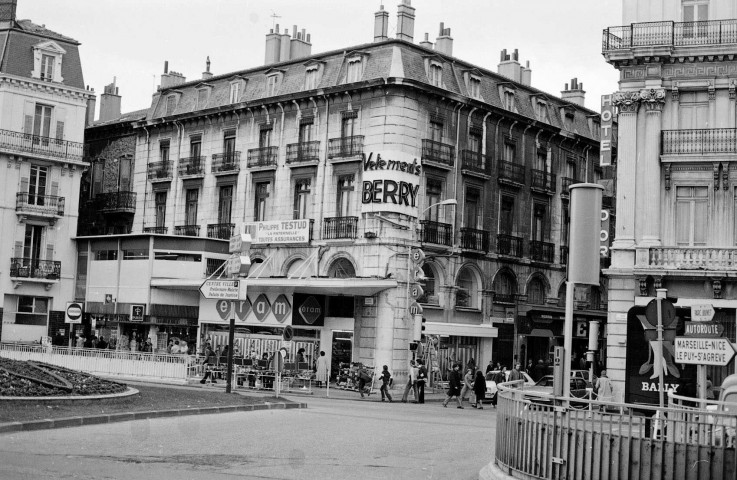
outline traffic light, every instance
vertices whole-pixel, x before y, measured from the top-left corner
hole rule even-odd
[[[427,318],[423,317],[421,319],[421,334],[424,335],[426,330],[426,319]]]

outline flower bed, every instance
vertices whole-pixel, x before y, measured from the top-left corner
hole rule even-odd
[[[123,384],[102,379],[98,377],[77,371],[42,363],[21,361],[0,358],[0,396],[21,397],[48,396],[69,396],[104,395],[124,392],[128,387]]]

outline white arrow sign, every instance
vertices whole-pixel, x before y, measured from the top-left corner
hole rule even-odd
[[[204,282],[199,289],[203,297],[207,299],[239,300],[239,285],[239,280],[232,280],[210,279]]]
[[[730,341],[726,338],[707,338],[675,337],[675,362],[685,364],[708,365],[726,366],[731,360],[735,353]]]
[[[715,312],[713,307],[709,304],[703,304],[699,305],[691,305],[691,321],[698,322],[707,322],[712,320],[714,316]]]

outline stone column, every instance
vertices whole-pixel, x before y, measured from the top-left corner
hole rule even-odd
[[[637,114],[640,99],[639,92],[616,92],[613,97],[613,104],[619,109],[618,122],[618,147],[617,170],[617,216],[615,240],[612,245],[613,249],[628,249],[634,247],[635,239],[635,215],[636,185],[635,181],[637,152]]]
[[[660,158],[661,116],[665,100],[665,89],[645,89],[640,92],[641,101],[646,110],[645,147],[637,163],[637,191],[636,195],[638,206],[636,211],[640,218],[636,225],[641,229],[637,233],[638,246],[661,246],[661,233],[660,229],[661,221],[660,201],[661,197],[660,179],[661,175]]]

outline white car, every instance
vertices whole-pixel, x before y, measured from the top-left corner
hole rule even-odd
[[[495,371],[491,371],[486,374],[486,391],[485,400],[490,401],[497,392],[498,390],[496,382],[494,380],[495,376],[500,372],[497,370]],[[521,372],[524,379],[523,387],[529,387],[535,385],[534,380],[525,372]],[[512,370],[508,370],[505,372],[506,376],[506,380],[508,381]]]

